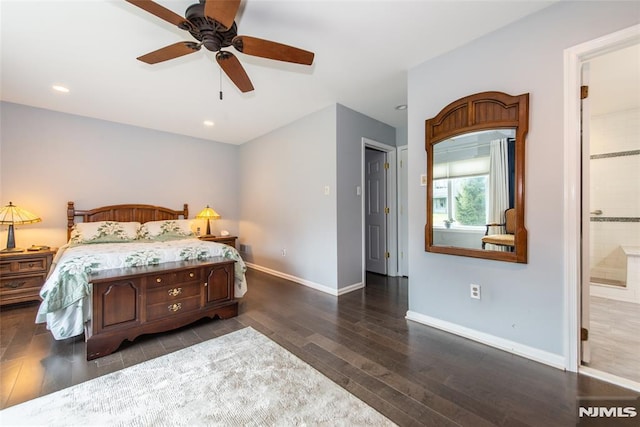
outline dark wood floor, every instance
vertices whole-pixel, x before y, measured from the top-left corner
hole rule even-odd
[[[636,393],[587,377],[565,372],[462,338],[406,320],[407,302],[407,279],[368,275],[366,288],[337,298],[251,269],[247,274],[249,291],[240,304],[240,316],[230,320],[201,321],[191,326],[166,334],[142,337],[132,343],[126,343],[117,353],[89,362],[85,361],[85,345],[81,339],[57,342],[44,327],[33,323],[38,304],[3,309],[0,313],[0,407],[4,408],[248,326],[260,331],[375,408],[399,425],[454,425],[471,426],[508,425],[571,426],[577,422],[578,399],[582,397],[638,397]]]

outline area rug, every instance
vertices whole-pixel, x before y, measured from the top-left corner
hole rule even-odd
[[[0,411],[0,424],[4,426],[25,425],[68,426],[72,425],[169,426],[179,425],[202,426],[380,426],[394,425],[388,419],[307,364],[265,336],[251,328],[246,328],[142,363]]]

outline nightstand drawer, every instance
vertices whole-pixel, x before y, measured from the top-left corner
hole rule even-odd
[[[38,299],[38,295],[41,287],[45,279],[45,274],[37,274],[35,275],[22,275],[18,277],[2,277],[0,280],[0,298],[3,304],[28,300]]]
[[[40,300],[39,293],[49,271],[56,249],[49,250],[0,253],[0,305],[29,301],[35,301]]]
[[[38,257],[40,258],[29,258],[17,260],[14,260],[10,262],[2,262],[2,266],[0,271],[4,274],[16,273],[45,272],[48,270],[48,263],[46,258]]]
[[[236,247],[236,244],[237,236],[215,236],[205,235],[203,236],[199,236],[199,239],[205,241],[210,241],[228,245],[229,246]]]
[[[19,277],[2,277],[0,280],[0,293],[5,293],[8,291],[19,290],[23,290],[33,288],[38,288],[38,291],[44,280],[46,275],[42,274],[37,275],[22,275]]]

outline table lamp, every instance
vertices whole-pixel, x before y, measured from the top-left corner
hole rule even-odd
[[[16,206],[9,202],[9,204],[0,209],[0,224],[4,225],[7,224],[9,225],[7,241],[7,247],[0,252],[16,252],[23,250],[15,247],[14,225],[30,224],[31,223],[41,222],[41,218],[34,214]]]
[[[206,235],[211,235],[210,222],[211,219],[216,220],[221,218],[221,217],[215,210],[211,208],[210,208],[208,204],[203,210],[196,215],[196,218],[201,219],[206,219],[207,223]]]

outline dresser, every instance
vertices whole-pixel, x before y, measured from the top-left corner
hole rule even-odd
[[[40,251],[4,252],[0,253],[0,305],[10,304],[29,301],[40,301],[39,293],[51,266],[56,250],[42,250]]]
[[[92,315],[85,332],[87,347],[87,361],[113,353],[125,339],[131,341],[142,334],[162,332],[178,328],[205,317],[229,318],[237,315],[238,303],[234,296],[234,261],[220,256],[199,261],[184,261],[165,263],[159,265],[123,268],[104,270],[91,275],[92,289]]]

